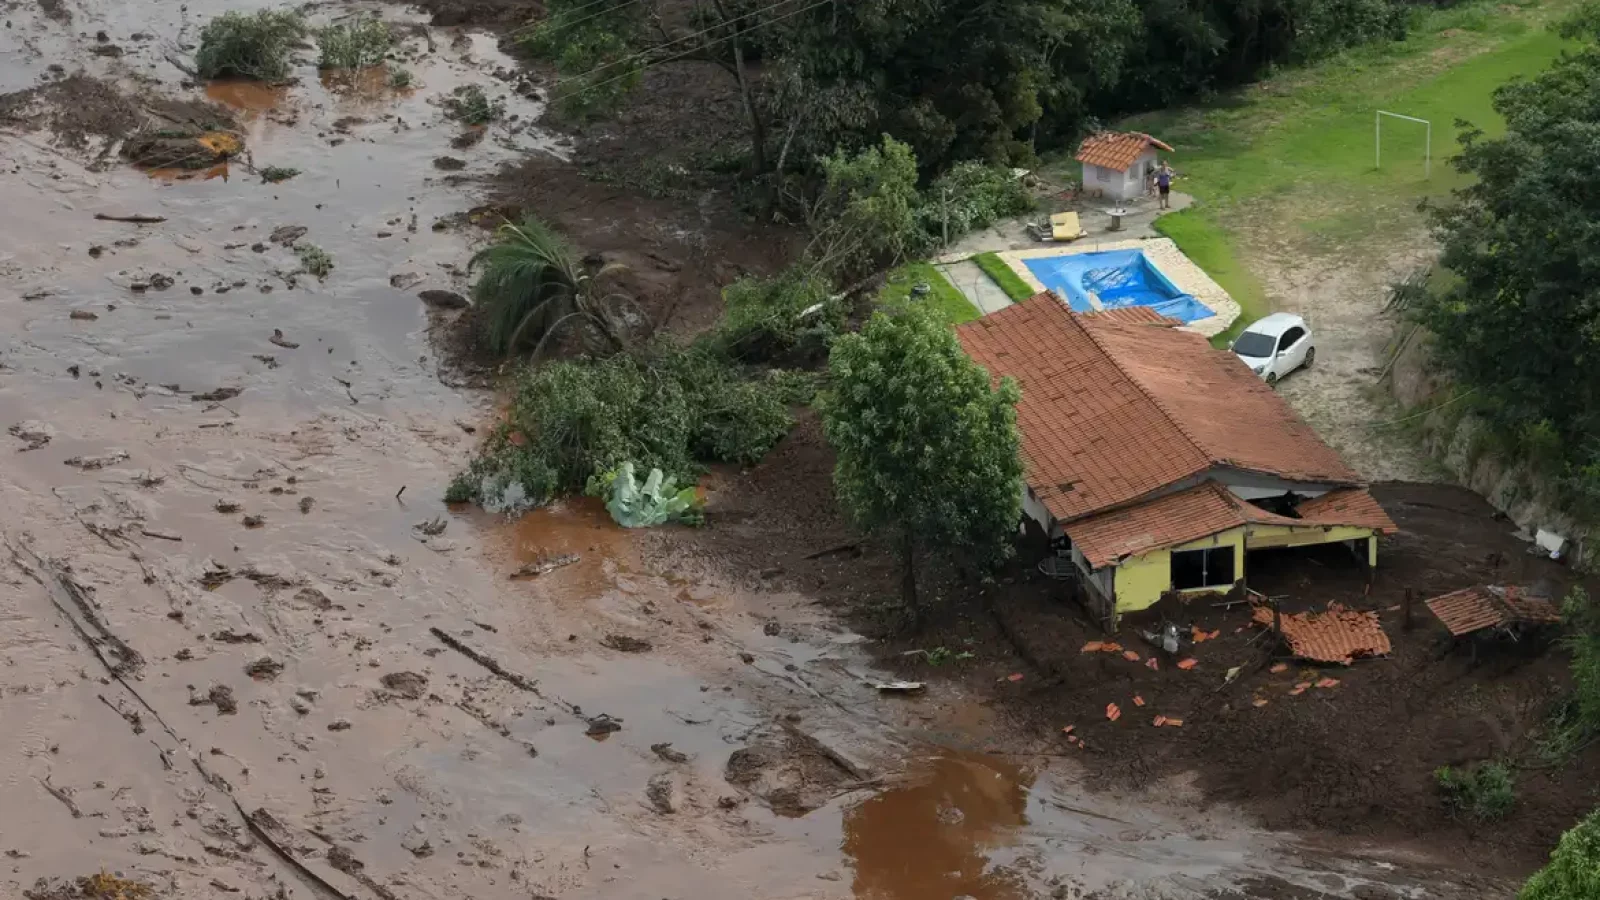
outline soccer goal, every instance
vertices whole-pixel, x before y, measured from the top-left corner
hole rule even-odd
[[[1424,164],[1424,175],[1425,179],[1431,178],[1431,121],[1388,111],[1378,110],[1375,116],[1375,169],[1381,169],[1382,155],[1382,124],[1386,117],[1424,125],[1425,129]]]

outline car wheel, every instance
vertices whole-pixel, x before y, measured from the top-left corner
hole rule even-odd
[[[1302,367],[1308,369],[1312,367],[1315,359],[1316,352],[1314,347],[1308,349],[1302,365]]]
[[[1275,386],[1279,379],[1276,372],[1269,372],[1265,377],[1266,384],[1270,386]]]

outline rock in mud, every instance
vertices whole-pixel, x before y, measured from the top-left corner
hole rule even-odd
[[[665,815],[674,814],[680,806],[680,793],[676,777],[673,773],[667,772],[652,776],[647,783],[646,796],[651,806],[657,813]]]
[[[781,626],[779,622],[775,621],[768,621],[763,628],[763,633],[767,636],[778,636],[781,631]]]
[[[434,167],[444,171],[458,171],[464,169],[466,165],[465,161],[459,158],[448,156],[442,156],[434,159],[433,162]]]
[[[213,685],[205,695],[191,696],[189,702],[190,706],[213,705],[221,715],[232,715],[237,713],[238,706],[232,688],[225,685]]]
[[[174,285],[175,279],[171,276],[161,273],[155,273],[149,278],[148,283],[150,287],[158,291],[163,291],[168,289]]]
[[[219,642],[231,644],[261,643],[262,639],[256,634],[252,632],[236,632],[231,629],[226,629],[213,633],[212,639]]]
[[[621,720],[607,715],[603,714],[587,720],[586,735],[593,737],[602,737],[621,730]]]
[[[73,320],[86,321],[94,321],[98,319],[98,315],[90,310],[72,310],[69,314],[69,318]]]
[[[421,698],[425,692],[428,682],[426,676],[410,671],[402,671],[383,675],[380,680],[383,687],[396,695],[413,700]]]
[[[28,420],[12,425],[8,430],[9,434],[26,443],[21,452],[35,450],[48,444],[53,438],[56,432],[53,426],[41,421],[33,420]]]
[[[673,763],[680,764],[689,762],[689,756],[673,748],[671,742],[663,742],[651,745],[650,750],[663,760]]]
[[[457,309],[464,309],[470,305],[466,297],[453,291],[432,289],[422,291],[417,295],[425,304],[433,308],[450,310]]]
[[[307,234],[309,230],[306,226],[295,225],[279,226],[270,234],[268,239],[272,243],[288,247],[294,245],[299,239]]]
[[[631,653],[649,652],[652,648],[652,644],[646,640],[612,633],[607,635],[602,639],[601,644],[606,647],[620,652]]]
[[[296,713],[303,716],[309,714],[312,709],[311,703],[299,695],[290,699],[290,706]]]
[[[103,454],[95,456],[72,456],[62,462],[67,465],[87,471],[96,470],[125,461],[129,458],[129,454],[124,450],[116,449]]]
[[[285,665],[269,657],[263,657],[245,665],[244,672],[256,681],[272,681],[285,669]]]
[[[352,723],[348,719],[339,718],[329,723],[326,730],[335,732],[348,730],[352,727]]]
[[[251,529],[259,528],[264,526],[265,522],[264,516],[260,515],[247,515],[242,518],[242,523],[246,528]]]
[[[398,273],[390,277],[390,281],[391,287],[400,290],[405,290],[410,288],[423,281],[425,277],[422,273],[407,272],[405,273]]]
[[[314,505],[314,498],[308,496],[301,499],[298,504],[301,514],[310,514]]]
[[[402,837],[400,843],[402,848],[419,858],[424,858],[432,855],[434,850],[421,823],[412,825]]]
[[[227,499],[218,499],[214,506],[215,511],[226,514],[230,514],[238,511],[241,507],[239,503],[235,501]]]

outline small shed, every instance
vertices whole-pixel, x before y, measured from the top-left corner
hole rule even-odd
[[[1101,132],[1084,139],[1075,159],[1083,164],[1083,188],[1085,192],[1120,201],[1132,200],[1144,195],[1147,177],[1158,167],[1157,150],[1173,151],[1172,147],[1145,133]]]

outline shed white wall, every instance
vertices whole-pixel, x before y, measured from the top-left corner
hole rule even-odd
[[[1125,173],[1085,163],[1083,167],[1083,187],[1086,192],[1119,201],[1133,200],[1144,196],[1145,174],[1156,165],[1157,151],[1153,147],[1147,149]]]

